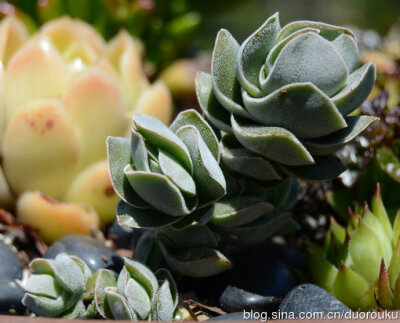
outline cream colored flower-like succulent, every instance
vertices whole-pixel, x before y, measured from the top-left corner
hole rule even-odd
[[[17,198],[17,213],[22,222],[38,229],[44,240],[50,242],[69,232],[87,233],[92,225],[111,222],[118,199],[112,188],[107,169],[105,139],[109,136],[127,136],[132,115],[136,113],[145,113],[156,117],[165,123],[170,121],[172,106],[169,90],[160,81],[150,85],[143,72],[140,51],[140,44],[126,32],[122,31],[108,43],[89,25],[81,21],[65,17],[51,21],[43,26],[31,37],[22,23],[14,17],[8,17],[0,23],[0,57],[2,64],[0,72],[1,116],[1,151],[3,158],[0,190],[2,206],[13,205],[13,197]],[[55,234],[53,225],[59,225],[59,230]]]

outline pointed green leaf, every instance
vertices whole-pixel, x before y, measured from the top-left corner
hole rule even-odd
[[[400,308],[400,274],[397,278],[394,289],[393,294],[393,305],[396,309]]]
[[[277,90],[262,98],[253,98],[243,91],[243,100],[246,107],[249,112],[258,122],[272,126],[281,127],[286,129],[302,139],[307,138],[316,138],[330,134],[346,127],[345,121],[328,96],[327,96],[311,82],[284,85]]]
[[[131,161],[131,143],[128,138],[112,137],[108,137],[106,142],[107,146],[108,164],[111,181],[115,192],[123,201],[139,208],[147,208],[148,204],[134,191],[124,173],[125,168]]]
[[[230,124],[230,113],[220,104],[216,98],[214,93],[212,81],[212,77],[210,74],[203,72],[198,72],[195,82],[196,92],[197,98],[202,111],[208,120],[216,127],[226,132],[231,133],[232,131]]]
[[[348,79],[346,86],[337,93],[332,99],[339,111],[344,115],[346,115],[350,113],[360,106],[368,96],[372,88],[375,81],[376,75],[376,68],[374,63],[370,62],[362,66],[351,74]]]
[[[393,226],[393,245],[395,245],[399,239],[400,235],[400,209],[399,209],[396,214],[396,215]]]
[[[171,274],[167,269],[162,268],[158,270],[157,270],[155,274],[159,281],[160,282],[162,282],[166,280],[169,282],[169,286],[171,293],[172,298],[174,307],[176,307],[178,304],[178,291],[174,280]]]
[[[400,271],[400,240],[399,238],[394,249],[392,258],[390,262],[389,271],[389,279],[391,288],[394,290],[396,281],[398,279]]]
[[[219,161],[219,146],[217,137],[212,129],[204,119],[197,111],[193,109],[189,109],[179,113],[172,124],[170,125],[170,129],[175,133],[177,133],[178,129],[184,126],[190,125],[195,127],[199,132],[204,142],[207,146],[214,157],[216,161]]]
[[[393,231],[391,223],[385,207],[382,200],[380,188],[380,186],[378,183],[376,192],[372,200],[372,210],[376,217],[378,218],[382,225],[384,229],[389,240],[392,240],[393,236]]]
[[[393,305],[393,296],[389,281],[389,277],[385,267],[385,263],[383,259],[381,263],[381,268],[378,283],[378,297],[379,303],[381,307],[388,310],[392,309]]]
[[[239,49],[239,44],[227,30],[221,29],[217,36],[213,52],[211,65],[213,80],[213,88],[218,101],[228,110],[243,117],[248,117],[249,115],[245,109],[241,105],[242,101],[241,96],[241,87],[236,75],[236,61]]]
[[[151,314],[151,320],[156,321],[170,321],[173,319],[173,315],[175,310],[174,302],[172,296],[168,280],[165,280],[162,284],[160,288],[157,292],[154,302],[152,303]]]
[[[239,142],[245,146],[248,149],[268,158],[286,165],[306,165],[313,164],[314,160],[312,156],[297,138],[290,132],[284,128],[263,126],[252,123],[253,124],[247,123],[242,119],[236,118],[232,114],[231,122],[233,131]]]
[[[360,275],[356,272],[348,268],[344,265],[342,265],[339,270],[334,282],[333,287],[334,295],[341,301],[353,310],[357,310],[359,307],[363,296],[368,289],[369,286],[366,280]]]
[[[228,227],[240,226],[251,222],[255,220],[265,214],[273,211],[274,207],[270,204],[260,199],[252,197],[242,196],[226,199],[220,201],[215,204],[213,217],[211,221],[214,224],[219,226]]]
[[[280,30],[279,17],[278,13],[276,13],[268,18],[266,22],[241,44],[237,57],[237,63],[236,68],[238,80],[240,81],[242,87],[253,97],[258,97],[262,95],[261,91],[259,87],[259,82],[258,78],[260,69],[263,64],[268,53],[274,45],[278,34]]]
[[[370,285],[369,289],[365,292],[361,299],[359,311],[373,311],[377,309],[376,297],[378,294],[378,283],[379,279],[378,277],[374,283]]]
[[[375,281],[379,274],[381,262],[384,253],[380,241],[373,231],[365,225],[363,221],[361,220],[354,232],[353,231],[349,245],[349,249],[354,265],[355,270],[358,272],[371,284]]]
[[[155,118],[148,115],[140,114],[136,114],[133,118],[134,125],[136,126],[137,130],[145,139],[148,143],[155,147],[163,150],[169,153],[175,157],[185,167],[187,171],[192,172],[193,166],[187,148],[181,140],[163,123],[159,120]]]
[[[333,293],[333,284],[336,277],[338,271],[336,267],[320,255],[313,250],[309,248],[306,253],[306,259],[307,267],[310,269],[312,280],[317,285],[331,293]]]

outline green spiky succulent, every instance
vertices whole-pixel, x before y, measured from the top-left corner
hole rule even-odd
[[[381,198],[379,185],[372,201],[372,211],[365,205],[364,209],[358,207],[354,212],[350,212],[351,217],[347,229],[331,219],[331,226],[322,249],[310,243],[307,256],[307,260],[314,282],[334,295],[353,310],[369,311],[377,308],[388,309],[400,309],[400,209],[392,226]]]
[[[125,264],[121,272],[117,278],[114,272],[106,269],[101,269],[92,276],[88,284],[87,298],[92,300],[87,312],[87,317],[99,317],[107,319],[139,321],[137,320],[172,321],[178,302],[178,295],[174,281],[172,277],[166,269],[160,269],[154,275],[151,270],[141,263],[125,257]]]
[[[227,30],[222,30],[218,33],[212,57],[212,74],[202,73],[198,75],[196,84],[198,100],[205,115],[213,125],[224,132],[222,158],[226,165],[235,171],[262,181],[280,180],[288,175],[311,180],[319,180],[336,177],[346,168],[332,155],[377,119],[369,116],[347,116],[353,111],[366,99],[374,83],[375,77],[375,65],[371,63],[366,64],[357,69],[358,59],[358,52],[354,34],[348,29],[316,22],[304,21],[293,22],[281,28],[276,13],[240,45]]]
[[[39,258],[35,259],[29,264],[34,273],[29,278],[25,287],[26,293],[22,301],[24,305],[34,313],[39,316],[73,318],[84,318],[86,310],[83,301],[83,297],[87,282],[91,275],[89,267],[79,258],[61,253],[54,259],[47,259]]]

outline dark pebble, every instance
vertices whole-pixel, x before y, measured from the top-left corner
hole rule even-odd
[[[7,245],[2,242],[0,242],[0,276],[6,276],[13,279],[17,279],[21,278],[22,274],[23,267],[22,263],[19,259],[15,252],[8,247]]]
[[[145,232],[150,231],[147,229],[133,228],[119,225],[118,221],[116,219],[108,229],[108,238],[114,241],[115,245],[119,248],[128,249],[134,250],[140,238]]]
[[[110,269],[118,272],[122,269],[123,261],[121,257],[116,253],[114,249],[106,246],[98,240],[88,236],[71,234],[64,237],[54,243],[48,250],[44,257],[47,258],[55,258],[60,253],[64,252],[70,255],[76,256],[82,259],[89,267],[94,272],[103,268]]]
[[[253,311],[269,312],[276,311],[280,303],[281,299],[273,296],[264,296],[257,294],[251,293],[241,289],[231,286],[227,286],[220,298],[219,301],[220,304],[223,309],[228,312],[236,312],[246,310],[246,311],[255,310]]]
[[[0,276],[0,314],[10,315],[11,314],[22,314],[26,311],[21,301],[24,295],[24,291],[13,279],[6,276]]]
[[[282,301],[279,307],[279,312],[293,313],[294,318],[298,318],[300,312],[308,313],[309,312],[320,312],[324,316],[326,316],[328,312],[334,313],[339,312],[341,313],[350,312],[351,310],[330,294],[316,285],[310,284],[303,284],[292,289]]]

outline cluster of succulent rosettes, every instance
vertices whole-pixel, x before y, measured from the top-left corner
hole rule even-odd
[[[16,213],[22,223],[35,228],[46,242],[51,243],[67,233],[88,234],[92,226],[105,225],[113,221],[118,197],[113,191],[107,168],[105,141],[108,136],[125,136],[129,134],[131,116],[136,113],[148,113],[168,124],[172,115],[172,105],[169,91],[162,82],[149,83],[143,71],[141,57],[141,45],[124,30],[107,43],[92,26],[82,21],[65,17],[53,20],[45,24],[31,36],[23,23],[14,16],[9,16],[0,22],[0,63],[0,91],[2,95],[0,141],[2,160],[0,174],[0,202],[2,207],[16,207]]]
[[[322,248],[310,243],[307,255],[307,261],[314,282],[334,295],[353,310],[370,311],[378,308],[387,309],[400,309],[400,209],[398,212],[392,225],[381,198],[379,184],[372,201],[372,211],[366,204],[363,208],[359,207],[354,211],[350,211],[350,219],[347,228],[342,226],[332,219],[330,229]]]
[[[88,266],[79,258],[61,253],[54,259],[37,258],[32,261],[29,266],[33,271],[27,282],[25,287],[26,293],[22,301],[25,306],[34,313],[39,316],[73,318],[85,318],[86,309],[83,301],[83,297],[87,283],[92,274]]]
[[[117,207],[117,215],[120,224],[136,227],[159,227],[172,224],[183,225],[181,220],[188,224],[198,220],[209,218],[213,203],[225,195],[226,191],[226,184],[224,175],[219,165],[219,146],[216,135],[203,117],[194,110],[188,110],[180,113],[168,128],[158,120],[147,115],[136,114],[133,118],[132,139],[109,137],[107,141],[110,173],[114,189],[121,199]]]
[[[109,269],[101,269],[92,275],[88,266],[79,258],[62,253],[54,259],[37,258],[31,262],[30,266],[34,272],[28,279],[25,287],[26,293],[23,299],[23,304],[38,316],[70,318],[99,318],[136,321],[143,320],[169,321],[173,319],[178,303],[178,293],[173,278],[167,270],[161,268],[154,274],[149,268],[137,261],[128,258],[124,258],[124,266],[119,275]]]
[[[223,138],[222,160],[233,170],[263,181],[280,180],[288,175],[311,180],[320,180],[335,177],[344,170],[344,166],[334,157],[334,153],[353,139],[377,118],[367,116],[349,116],[367,97],[373,86],[375,78],[375,65],[371,62],[358,68],[358,52],[355,38],[351,31],[345,28],[309,21],[296,21],[281,28],[277,13],[268,19],[264,24],[240,45],[227,30],[222,30],[218,33],[212,57],[211,75],[206,73],[200,73],[197,78],[197,96],[202,109],[207,119],[229,138]]]
[[[131,259],[125,258],[125,264],[118,278],[114,272],[106,269],[102,269],[97,272],[90,278],[85,296],[87,300],[92,300],[87,311],[86,318],[95,318],[99,317],[107,319],[139,321],[137,320],[167,321],[171,321],[174,317],[178,302],[178,293],[173,278],[167,270],[163,269],[159,269],[155,274],[147,267],[139,262]]]

